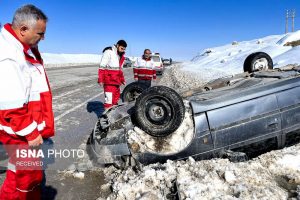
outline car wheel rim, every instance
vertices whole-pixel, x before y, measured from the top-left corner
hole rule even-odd
[[[268,64],[269,64],[267,59],[265,58],[261,58],[256,60],[255,61],[253,64],[254,71],[255,70],[267,70],[268,68]]]
[[[146,116],[148,120],[152,123],[156,125],[160,125],[167,124],[171,119],[172,113],[172,109],[171,105],[168,100],[159,98],[160,99],[152,99],[147,102],[146,107]]]

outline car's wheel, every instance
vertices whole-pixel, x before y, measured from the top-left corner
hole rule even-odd
[[[156,86],[148,89],[141,94],[136,101],[135,106],[135,115],[136,121],[140,128],[150,135],[157,137],[163,137],[168,135],[174,132],[181,124],[184,118],[185,112],[185,107],[181,97],[173,89],[163,86]]]
[[[248,72],[250,73],[256,71],[262,70],[273,69],[273,62],[270,56],[267,54],[263,52],[257,52],[259,53],[254,53],[248,56],[245,61],[244,64],[244,72]]]
[[[140,94],[149,87],[138,82],[133,82],[129,84],[124,88],[124,89],[121,95],[121,98],[123,102],[128,102],[135,101]]]

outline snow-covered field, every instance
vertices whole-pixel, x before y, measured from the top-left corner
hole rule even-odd
[[[269,54],[273,60],[274,68],[279,68],[291,64],[300,64],[300,46],[293,47],[291,46],[285,46],[287,43],[300,40],[300,29],[299,31],[285,35],[274,35],[248,41],[244,41],[240,42],[234,41],[230,44],[218,47],[208,48],[201,51],[190,61],[185,62],[175,68],[171,68],[165,77],[160,81],[165,85],[174,88],[178,90],[183,89],[188,89],[201,86],[211,80],[227,76],[231,76],[235,74],[243,72],[243,65],[247,56],[255,52],[265,52]]]
[[[71,66],[84,65],[98,64],[100,63],[101,55],[93,54],[60,54],[46,53],[42,53],[42,57],[46,68],[61,67]]]
[[[46,53],[42,53],[42,57],[44,61],[45,67],[49,69],[49,68],[66,67],[76,66],[91,65],[98,65],[100,62],[102,55],[98,54],[62,54]],[[128,58],[134,62],[137,58],[138,57],[130,57]]]

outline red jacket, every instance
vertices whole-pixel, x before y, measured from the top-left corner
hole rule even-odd
[[[135,66],[133,70],[134,74],[134,78],[140,80],[149,80],[156,79],[156,70],[154,69],[154,65],[151,59],[147,60],[146,60],[142,58],[138,58],[135,64]]]
[[[111,49],[107,49],[104,53],[101,59],[100,66],[98,72],[98,83],[102,83],[112,85],[121,85],[125,83],[124,75],[122,69],[125,60],[125,56],[120,57],[117,52],[117,50],[115,46],[114,45]]]
[[[30,49],[30,47],[20,42],[12,29],[10,24],[6,24],[1,32],[0,39],[0,114],[0,134],[5,133],[12,137],[29,141],[35,139],[40,133],[44,139],[54,135],[54,117],[52,107],[52,96],[47,76],[44,68],[42,59],[38,49]]]

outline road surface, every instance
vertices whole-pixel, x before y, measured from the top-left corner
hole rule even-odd
[[[55,118],[56,134],[52,140],[54,149],[80,149],[81,146],[86,143],[88,138],[92,131],[98,117],[104,110],[103,105],[104,97],[103,88],[99,86],[97,82],[98,66],[83,66],[56,68],[47,69],[47,72],[53,95],[53,106]],[[72,166],[74,160],[70,159],[56,161],[54,164],[49,164],[45,172],[46,184],[43,190],[43,199],[60,199],[85,200],[95,199],[106,194],[101,194],[100,187],[105,182],[101,170],[90,171],[92,170],[85,171],[85,179],[80,179],[70,176],[66,176],[60,172],[64,169],[55,166],[55,163],[63,162],[67,166]],[[125,68],[124,73],[127,84],[133,81],[133,75],[132,68]],[[5,173],[0,174],[0,183],[1,185],[5,177]]]
[[[104,96],[103,88],[97,84],[98,70],[98,66],[81,66],[79,67],[55,68],[47,71],[49,79],[53,92],[53,106],[55,117],[56,135],[53,139],[55,149],[79,149],[81,145],[86,143],[88,138],[92,131],[97,119],[104,110],[103,106]],[[85,171],[85,178],[81,180],[71,177],[67,178],[58,173],[50,166],[46,173],[47,181],[44,193],[48,198],[55,195],[55,199],[95,199],[100,196],[102,196],[100,188],[103,183],[105,183],[102,172],[97,170],[95,171]],[[133,75],[131,67],[123,70],[127,83],[133,82]],[[65,163],[69,165],[73,163]]]

